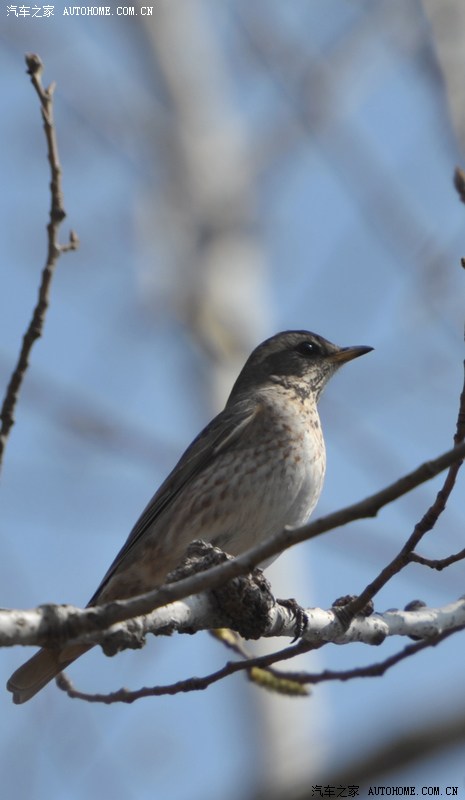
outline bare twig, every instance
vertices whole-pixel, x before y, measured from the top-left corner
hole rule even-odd
[[[349,625],[351,621],[395,574],[399,572],[412,561],[412,555],[414,550],[426,533],[433,529],[440,516],[445,509],[447,501],[454,487],[457,475],[463,462],[463,457],[451,462],[442,487],[438,492],[434,502],[427,510],[400,551],[394,558],[362,592],[359,596],[340,609],[340,620],[345,625]],[[455,452],[457,453],[462,450],[465,436],[465,363],[464,365],[464,382],[460,396],[456,428],[454,436]]]
[[[41,77],[43,68],[42,62],[37,55],[29,54],[26,58],[27,70],[40,101],[51,173],[51,181],[50,185],[51,201],[49,222],[47,227],[48,237],[48,250],[38,294],[38,300],[28,327],[24,335],[18,359],[7,388],[0,413],[0,467],[8,437],[14,422],[14,414],[20,391],[29,362],[30,354],[35,340],[41,336],[49,301],[50,285],[59,256],[62,252],[78,249],[78,236],[72,231],[70,235],[69,242],[61,247],[58,241],[59,228],[66,215],[64,208],[61,184],[61,171],[53,115],[53,85],[46,89],[42,85]]]
[[[57,677],[56,682],[59,688],[66,692],[70,697],[96,703],[111,704],[117,702],[131,703],[144,697],[169,695],[204,690],[213,684],[240,671],[246,671],[250,673],[253,669],[262,668],[270,668],[270,672],[281,678],[281,673],[270,666],[277,662],[293,658],[298,652],[296,646],[292,646],[283,650],[263,656],[236,662],[227,662],[225,666],[215,672],[200,678],[195,677],[179,681],[170,685],[151,687],[144,687],[138,690],[132,691],[124,688],[108,694],[97,694],[81,692],[74,687],[68,676],[62,673]]]
[[[411,553],[409,559],[412,562],[440,571],[457,562],[465,559],[465,548],[460,551],[442,559],[431,559],[423,557],[416,553]]]

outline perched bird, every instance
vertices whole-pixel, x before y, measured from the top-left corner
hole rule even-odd
[[[187,547],[193,540],[204,539],[232,555],[237,555],[276,534],[286,526],[299,526],[307,520],[319,499],[325,471],[325,447],[316,403],[328,380],[341,365],[370,351],[372,347],[358,346],[341,348],[309,331],[285,331],[267,339],[252,352],[235,382],[225,407],[194,440],[148,504],[88,604],[92,606],[145,593],[162,584],[167,574],[179,564]],[[15,703],[25,703],[72,662],[93,645],[67,645],[62,649],[44,648],[16,670],[7,684]]]

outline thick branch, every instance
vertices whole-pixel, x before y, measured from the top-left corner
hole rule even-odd
[[[25,611],[0,610],[0,645],[43,645],[56,646],[71,641],[102,644],[106,652],[113,653],[120,649],[140,647],[146,634],[165,635],[175,632],[188,633],[231,626],[231,615],[221,607],[211,592],[189,597],[125,622],[119,622],[107,628],[102,623],[104,606],[81,610],[72,606],[58,606],[48,605]],[[307,624],[302,636],[303,649],[319,647],[329,642],[341,645],[356,641],[379,646],[389,635],[432,638],[448,630],[456,630],[465,625],[465,598],[440,608],[423,608],[413,611],[394,610],[354,619],[346,631],[342,628],[336,608],[326,610],[315,608],[306,609]],[[257,636],[274,637],[294,637],[296,621],[292,610],[278,601],[268,602],[267,615]],[[76,635],[76,631],[87,626],[80,621],[92,619],[89,632]],[[240,615],[233,628],[241,631]]]

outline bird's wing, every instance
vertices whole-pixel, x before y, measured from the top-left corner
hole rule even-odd
[[[242,437],[246,435],[252,422],[260,413],[262,406],[258,400],[245,400],[234,404],[231,408],[227,408],[209,423],[190,445],[174,468],[151,499],[135,524],[122,548],[117,555],[88,604],[90,606],[97,603],[100,592],[114,574],[127,554],[185,487],[220,455],[226,451]]]

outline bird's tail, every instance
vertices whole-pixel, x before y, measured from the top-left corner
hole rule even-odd
[[[43,648],[15,671],[8,681],[7,688],[13,695],[13,703],[22,704],[30,699],[55,677],[66,668],[75,660],[90,649],[94,645],[77,645],[68,647],[63,650]]]

